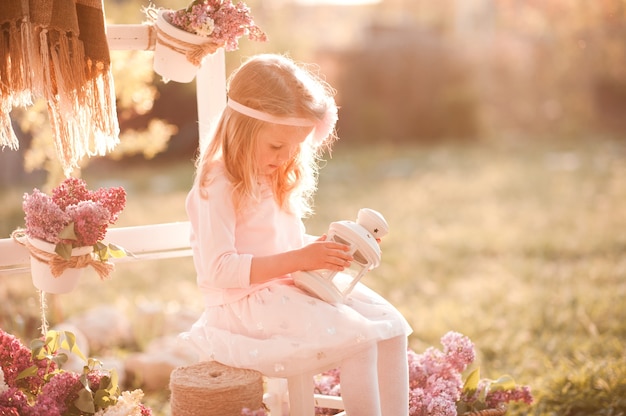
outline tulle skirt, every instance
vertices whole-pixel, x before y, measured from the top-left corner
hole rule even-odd
[[[359,282],[343,304],[330,304],[310,295],[293,285],[278,284],[265,286],[234,303],[208,307],[188,332],[181,334],[182,343],[192,347],[198,353],[200,360],[215,360],[230,366],[257,370],[270,377],[284,377],[325,368],[340,361],[348,356],[373,343],[398,336],[408,336],[412,330],[403,316],[385,299]]]

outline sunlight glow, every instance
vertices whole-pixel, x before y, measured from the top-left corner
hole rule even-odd
[[[295,0],[297,3],[305,5],[357,5],[376,4],[381,2],[381,0]]]

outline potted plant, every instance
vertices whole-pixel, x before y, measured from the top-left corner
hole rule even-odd
[[[192,81],[203,58],[221,48],[227,51],[233,51],[238,49],[238,39],[246,35],[250,40],[261,41],[267,41],[267,35],[255,24],[250,12],[250,8],[242,1],[234,5],[231,0],[194,0],[187,8],[176,10],[157,9],[151,6],[145,9],[147,15],[156,29],[156,40],[154,60],[154,70],[165,79],[184,83]]]
[[[121,392],[116,371],[102,369],[102,363],[95,359],[85,357],[77,346],[74,334],[67,331],[48,331],[43,337],[32,342],[32,351],[23,345],[20,340],[0,329],[0,415],[31,416],[41,415],[54,416],[113,416],[118,415],[151,416],[153,411],[142,403],[143,393],[141,389]],[[85,363],[82,373],[66,371],[61,368],[68,358],[65,350],[80,357]]]
[[[108,260],[112,257],[124,257],[127,253],[123,249],[112,244],[107,245],[103,243],[108,227],[116,222],[126,203],[126,192],[122,187],[102,188],[95,191],[88,190],[85,180],[74,178],[67,178],[48,195],[35,188],[32,193],[24,195],[23,208],[25,215],[25,228],[14,231],[12,235],[17,242],[26,246],[29,250],[31,258],[31,271],[33,282],[38,289],[50,293],[66,293],[75,288],[82,270],[88,266],[93,267],[102,279],[107,278],[113,269],[113,264]]]

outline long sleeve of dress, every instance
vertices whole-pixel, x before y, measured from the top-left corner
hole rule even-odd
[[[236,223],[236,215],[233,205],[231,194],[232,186],[222,177],[217,177],[206,190],[207,197],[203,199],[198,188],[194,186],[187,197],[186,206],[191,225],[191,245],[194,252],[194,261],[197,273],[198,284],[201,290],[219,288],[223,289],[236,288],[244,288],[250,286],[250,270],[252,257],[251,253],[241,254],[237,252],[235,241]]]
[[[286,275],[261,284],[250,284],[250,270],[253,256],[268,256],[302,247],[304,238],[304,226],[300,218],[280,208],[277,204],[269,188],[261,196],[254,206],[246,211],[245,215],[236,213],[232,198],[232,185],[223,173],[216,171],[213,180],[204,188],[201,194],[197,184],[193,186],[187,197],[186,205],[187,213],[191,223],[191,234],[190,239],[197,276],[197,283],[205,298],[205,305],[218,305],[233,302],[248,294],[265,286],[275,284],[293,284],[292,276]]]

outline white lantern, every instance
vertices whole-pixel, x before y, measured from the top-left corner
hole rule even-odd
[[[350,247],[349,252],[353,258],[350,268],[340,272],[325,270],[302,271],[294,274],[294,279],[296,286],[330,303],[342,302],[364,275],[369,271],[379,266],[381,259],[381,252],[379,244],[380,239],[388,233],[388,224],[380,213],[371,209],[363,208],[358,213],[356,222],[350,221],[339,221],[331,223],[327,235],[327,240],[345,244]],[[349,281],[346,283],[346,275]]]

